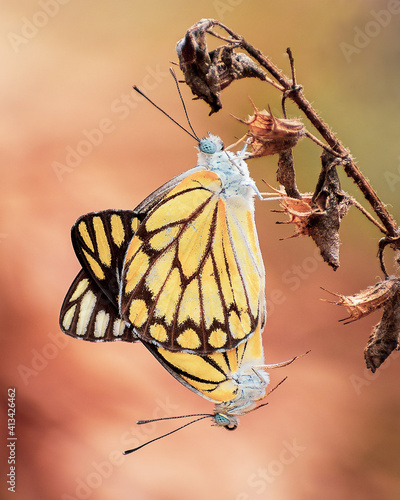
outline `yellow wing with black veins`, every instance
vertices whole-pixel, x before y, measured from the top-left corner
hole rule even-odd
[[[107,211],[89,213],[79,218],[72,229],[71,235],[75,252],[82,266],[113,304],[117,308],[122,266],[127,248],[140,223],[144,216],[138,215],[135,211],[119,210],[105,210]]]
[[[172,352],[148,343],[143,343],[163,366],[181,383],[194,392],[215,403],[220,403],[233,400],[237,396],[238,386],[233,379],[243,367],[248,366],[256,368],[264,364],[264,358],[261,333],[259,325],[254,334],[248,339],[233,349],[223,352],[215,352],[208,355],[202,355],[184,352]]]
[[[256,239],[253,214],[238,196],[234,200],[224,199],[220,177],[212,171],[199,171],[188,176],[173,189],[151,210],[138,229],[129,246],[124,262],[120,295],[120,316],[132,325],[142,340],[155,344],[167,350],[203,354],[232,349],[251,335],[259,322],[263,325],[265,313],[264,292],[264,271]]]

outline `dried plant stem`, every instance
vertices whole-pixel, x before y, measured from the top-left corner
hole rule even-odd
[[[381,229],[385,235],[392,238],[398,236],[398,227],[396,222],[383,203],[379,198],[370,184],[352,159],[349,152],[341,143],[325,122],[321,118],[303,94],[301,86],[297,85],[282,72],[277,66],[272,63],[270,59],[249,43],[245,39],[217,20],[207,20],[213,26],[218,26],[227,32],[232,37],[230,41],[240,45],[254,59],[274,77],[283,89],[284,98],[290,98],[299,108],[305,115],[331,148],[341,156],[343,157],[342,164],[345,172],[354,181],[381,221],[383,225]],[[293,57],[289,49],[288,52],[292,68],[292,74],[294,75]],[[221,38],[218,34],[214,33],[211,28],[207,30],[209,34]]]

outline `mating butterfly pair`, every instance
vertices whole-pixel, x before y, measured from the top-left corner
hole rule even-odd
[[[245,148],[238,153],[226,151],[218,137],[210,135],[199,142],[198,163],[196,167],[176,177],[149,196],[133,211],[109,210],[87,214],[80,218],[72,228],[73,247],[82,267],[65,298],[60,315],[61,330],[73,337],[91,341],[141,341],[167,370],[185,386],[216,404],[213,416],[214,423],[232,429],[237,427],[237,416],[251,411],[264,396],[269,379],[264,361],[261,333],[265,324],[266,310],[264,287],[265,274],[254,221],[254,195],[259,193],[244,161]]]

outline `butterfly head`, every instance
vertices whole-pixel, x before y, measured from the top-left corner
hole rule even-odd
[[[214,154],[220,152],[224,149],[224,146],[222,140],[217,136],[208,133],[208,137],[206,137],[202,138],[199,142],[198,148],[201,153],[208,154]]]
[[[216,411],[212,417],[212,419],[214,423],[213,425],[223,427],[228,430],[235,430],[238,426],[239,422],[238,418],[234,416],[227,413],[218,412]]]

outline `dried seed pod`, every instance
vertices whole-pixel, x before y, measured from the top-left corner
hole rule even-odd
[[[340,299],[333,303],[344,306],[349,313],[349,317],[342,319],[347,324],[362,318],[375,311],[383,307],[384,309],[381,321],[374,327],[364,351],[364,355],[368,369],[374,372],[390,354],[394,349],[399,348],[400,322],[400,279],[395,277],[390,277],[385,280],[378,283],[354,295],[347,296],[328,291]]]
[[[295,224],[296,228],[295,236],[305,235],[311,237],[318,247],[324,260],[335,270],[339,267],[339,252],[340,244],[339,231],[341,220],[347,213],[350,206],[354,203],[353,199],[341,190],[339,180],[335,166],[338,159],[325,151],[321,154],[322,168],[315,193],[313,194],[300,195],[301,199],[283,196],[281,202],[282,212],[287,213],[291,219],[287,222]]]
[[[324,260],[335,270],[339,267],[339,251],[340,245],[339,230],[341,221],[347,213],[349,208],[353,203],[352,198],[342,191],[338,175],[336,169],[336,165],[339,159],[328,152],[324,150],[321,155],[322,168],[313,198],[313,202],[323,211],[323,216],[319,216],[317,213],[311,215],[309,221],[309,227],[310,235],[313,239],[318,247]]]
[[[385,303],[383,315],[380,323],[375,326],[370,336],[364,352],[367,368],[374,372],[381,365],[394,349],[399,349],[400,321],[400,301],[399,288],[397,285],[397,289]]]
[[[258,78],[264,81],[271,81],[266,74],[250,57],[243,53],[236,53],[232,45],[221,46],[212,51],[208,52],[206,40],[206,33],[214,24],[213,20],[202,20],[189,28],[184,38],[179,41],[176,48],[180,67],[184,75],[186,83],[197,98],[202,99],[209,104],[211,108],[210,115],[222,108],[220,92],[235,80],[246,78]]]
[[[192,27],[187,32],[184,38],[179,41],[176,48],[179,60],[180,68],[184,75],[186,84],[191,88],[193,94],[199,98],[205,100],[211,107],[211,113],[218,111],[222,106],[220,99],[220,88],[216,64],[211,59],[207,49],[206,38],[206,30],[209,26],[201,21]]]
[[[364,317],[387,304],[395,296],[397,296],[400,288],[400,280],[397,278],[391,277],[353,295],[347,296],[323,289],[340,299],[336,301],[328,301],[336,304],[337,305],[343,305],[347,310],[349,316],[341,320],[348,324]]]
[[[237,119],[249,127],[248,135],[251,137],[250,143],[252,147],[252,152],[249,157],[253,158],[272,155],[286,151],[292,148],[296,145],[300,138],[304,136],[306,132],[304,125],[298,119],[281,119],[274,117],[270,110],[259,111],[251,100],[250,101],[254,109],[254,115],[245,120]]]
[[[289,220],[284,222],[279,222],[279,224],[294,224],[296,233],[288,237],[289,238],[300,236],[310,236],[309,225],[309,219],[312,214],[317,214],[322,215],[322,212],[312,202],[312,193],[301,193],[301,199],[289,197],[282,194],[280,204],[283,210],[274,210],[274,212],[287,214],[289,216]]]

